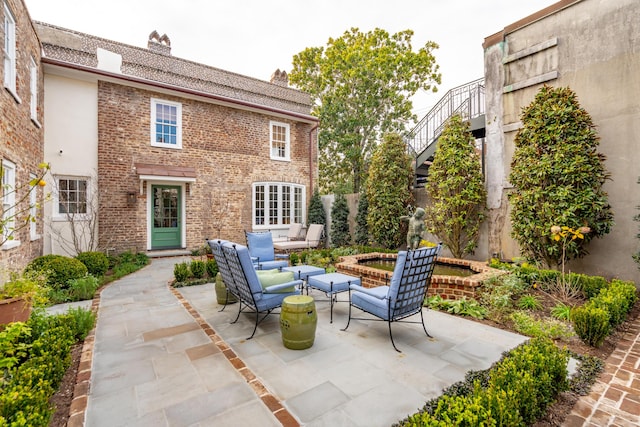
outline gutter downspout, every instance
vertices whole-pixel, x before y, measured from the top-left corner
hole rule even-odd
[[[312,195],[314,190],[313,185],[313,152],[312,147],[313,143],[313,139],[312,135],[314,131],[318,128],[319,124],[316,124],[309,132],[309,169],[310,173],[309,180],[309,188]]]

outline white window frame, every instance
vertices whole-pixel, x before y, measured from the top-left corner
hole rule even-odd
[[[270,158],[273,160],[286,161],[290,161],[290,152],[291,148],[290,135],[290,125],[282,122],[271,121],[269,126],[270,132],[269,146]],[[282,128],[284,131],[284,141],[281,139],[274,139],[279,135],[275,128]],[[285,147],[281,147],[282,143]]]
[[[3,220],[7,219],[6,223],[1,231],[2,235],[2,240],[6,239],[14,233],[16,222],[15,214],[16,210],[16,164],[3,158],[2,163],[2,192],[3,214]],[[2,249],[5,250],[13,248],[20,245],[20,241],[16,239],[8,240],[2,245]]]
[[[4,75],[3,79],[5,88],[11,93],[18,103],[22,102],[17,94],[16,83],[17,78],[16,55],[16,24],[14,16],[5,1],[4,3],[4,43],[3,47],[4,65]]]
[[[39,128],[40,126],[38,119],[38,67],[34,58],[31,56],[29,68],[30,76],[30,109],[31,119]]]
[[[58,221],[66,221],[70,215],[75,219],[83,220],[84,219],[88,219],[91,212],[91,206],[90,202],[91,198],[91,184],[89,176],[72,176],[58,175],[54,177],[56,189],[53,199],[53,220]],[[79,213],[69,213],[60,211],[60,200],[61,188],[60,181],[65,180],[85,181],[85,212]]]
[[[158,147],[176,149],[182,149],[182,104],[175,102],[154,98],[151,98],[151,112],[150,110],[151,119],[150,136],[151,146]],[[175,123],[168,124],[168,126],[175,126],[176,130],[176,143],[174,144],[167,142],[161,142],[157,141],[157,136],[156,125],[162,125],[162,123],[158,122],[156,113],[157,107],[161,105],[176,109],[176,118]]]
[[[287,228],[293,223],[302,223],[305,216],[306,200],[305,202],[306,193],[304,185],[295,184],[283,182],[257,182],[252,184],[252,228],[256,230],[261,229],[270,229]],[[286,195],[289,195],[288,201]]]

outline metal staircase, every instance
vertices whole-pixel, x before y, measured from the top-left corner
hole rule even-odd
[[[435,152],[437,145],[437,140],[441,133],[448,118],[455,114],[459,114],[471,122],[471,130],[476,138],[483,138],[485,134],[485,106],[484,77],[449,90],[413,129],[408,134],[405,139],[410,150],[416,159],[416,186],[421,186],[426,179],[428,168]]]

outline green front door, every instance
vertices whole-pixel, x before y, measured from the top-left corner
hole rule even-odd
[[[152,185],[152,192],[153,196],[152,205],[152,215],[153,217],[151,243],[152,249],[177,248],[181,248],[181,223],[182,219],[181,204],[181,188],[178,186],[172,186]]]

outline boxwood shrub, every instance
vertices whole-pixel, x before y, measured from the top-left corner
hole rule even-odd
[[[88,273],[96,277],[100,277],[104,275],[109,268],[109,259],[104,253],[95,251],[89,251],[77,254],[76,258],[80,261],[87,267]]]
[[[77,259],[60,255],[46,255],[33,259],[26,267],[26,271],[33,271],[47,274],[47,285],[56,290],[67,289],[69,280],[81,278],[88,274],[87,268],[82,262]]]

